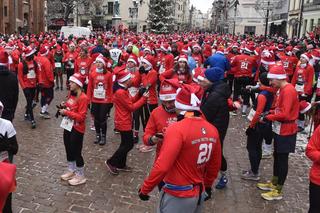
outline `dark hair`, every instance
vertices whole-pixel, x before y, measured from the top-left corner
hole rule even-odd
[[[185,62],[186,66],[185,68],[186,70],[186,74],[187,72],[190,76],[191,72],[190,74],[190,68],[188,64],[188,63]],[[174,66],[173,70],[174,70],[175,73],[176,71],[176,74],[179,69],[179,63],[176,63]]]
[[[270,86],[269,81],[269,79],[267,77],[267,72],[263,72],[265,73],[261,73],[259,76],[259,79],[262,84],[266,86]]]

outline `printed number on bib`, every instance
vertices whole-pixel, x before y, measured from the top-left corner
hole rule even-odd
[[[36,78],[35,71],[32,69],[31,71],[30,69],[27,75],[28,80],[29,79],[33,79]]]
[[[105,99],[105,90],[104,89],[98,88],[99,89],[94,89],[94,98],[101,99]]]
[[[66,117],[63,117],[60,127],[70,132],[71,132],[72,128],[74,124],[74,120],[71,119],[65,116]]]
[[[304,85],[302,85],[296,84],[295,88],[297,92],[302,92],[303,94],[304,90]]]
[[[247,117],[248,120],[251,121],[252,121],[253,118],[256,112],[254,109],[251,109],[248,116]]]
[[[56,68],[61,68],[61,63],[60,62],[56,62],[55,65]]]
[[[211,155],[212,147],[212,143],[208,144],[202,144],[199,146],[199,150],[200,152],[198,156],[197,164],[202,164],[209,161]]]

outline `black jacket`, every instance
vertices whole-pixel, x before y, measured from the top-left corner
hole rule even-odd
[[[222,81],[219,81],[214,83],[212,87],[206,91],[205,92],[202,101],[201,106],[201,110],[202,112],[205,116],[208,121],[216,127],[219,133],[220,138],[221,142],[222,143],[226,134],[229,123],[229,119],[228,98],[230,97],[231,93],[228,84]]]
[[[19,91],[18,80],[16,74],[8,70],[8,68],[4,66],[0,66],[0,100],[3,104],[4,105],[4,109],[2,114],[2,118],[12,121],[13,120],[18,101]]]

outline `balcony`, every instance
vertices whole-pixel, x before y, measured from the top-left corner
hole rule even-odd
[[[304,11],[313,11],[320,10],[320,0],[315,0],[311,3],[305,4],[304,7]]]

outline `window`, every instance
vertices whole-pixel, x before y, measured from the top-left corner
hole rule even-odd
[[[310,27],[309,31],[311,32],[313,30],[314,26],[314,19],[311,19],[310,22]]]
[[[113,2],[108,2],[108,14],[111,15],[113,14],[113,10],[114,4]]]
[[[8,14],[6,13],[8,13],[7,8],[7,6],[4,6],[4,15],[6,18]]]
[[[307,28],[307,26],[308,20],[304,20],[303,29],[302,34],[305,35]]]
[[[256,30],[256,26],[245,26],[244,31],[245,34],[249,34],[254,35]]]

